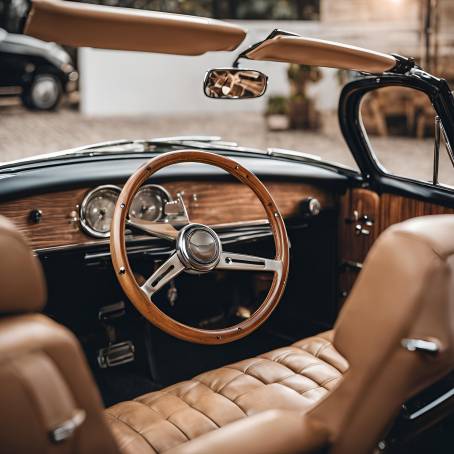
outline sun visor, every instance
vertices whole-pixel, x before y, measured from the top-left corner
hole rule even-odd
[[[183,55],[200,55],[210,51],[232,51],[245,39],[246,31],[241,27],[221,21],[207,18],[125,8],[95,5],[59,0],[33,0],[24,30],[25,34],[44,40],[75,47],[86,47]]]
[[[279,35],[265,41],[245,52],[243,56],[252,60],[260,60],[293,63],[325,67],[354,70],[371,73],[380,73],[391,70],[396,64],[396,60],[393,56],[357,47],[334,42],[295,36]]]

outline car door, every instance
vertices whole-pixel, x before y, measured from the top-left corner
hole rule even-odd
[[[0,28],[0,87],[18,86],[22,84],[22,78],[26,61],[26,57],[19,51],[16,43],[9,40],[10,35],[4,30]]]
[[[377,76],[368,76],[352,82],[344,88],[340,102],[340,123],[345,138],[362,173],[362,182],[356,187],[351,188],[342,203],[340,227],[340,251],[341,267],[339,287],[341,303],[348,294],[360,270],[367,254],[379,234],[389,226],[413,217],[428,215],[454,213],[454,158],[450,144],[454,142],[454,103],[452,94],[446,82],[414,67],[405,74],[388,74]]]

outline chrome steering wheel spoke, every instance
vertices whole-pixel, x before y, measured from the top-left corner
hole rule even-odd
[[[221,253],[220,260],[215,269],[228,270],[262,271],[276,272],[281,275],[282,271],[282,262],[279,260],[269,259],[250,255],[226,252],[225,251]]]
[[[166,284],[182,272],[186,268],[180,260],[176,252],[172,256],[161,265],[146,281],[141,287],[141,289],[149,298]]]
[[[129,218],[126,222],[127,226],[131,227],[156,237],[171,241],[176,241],[179,231],[174,227],[176,226],[181,227],[189,224],[190,222],[187,210],[182,197],[180,193],[175,201],[165,203],[164,212],[166,216],[166,220],[161,222],[151,221],[134,217]]]
[[[178,235],[178,232],[173,225],[167,222],[157,222],[145,220],[137,218],[131,218],[126,221],[128,227],[129,226],[135,228],[156,237],[167,240],[175,241]]]

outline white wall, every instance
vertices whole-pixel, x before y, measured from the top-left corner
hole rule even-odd
[[[213,52],[197,57],[186,57],[135,52],[111,51],[84,48],[79,50],[79,63],[81,75],[81,112],[87,115],[153,114],[220,111],[219,103],[222,103],[222,110],[226,112],[245,111],[263,111],[267,96],[255,100],[223,101],[207,99],[202,92],[202,81],[206,71],[214,67],[231,66],[237,52]],[[239,21],[238,24],[248,29],[248,36],[240,49],[262,39],[275,27],[295,32],[305,36],[336,40],[384,51],[392,50],[413,55],[417,49],[418,40],[414,24],[403,24],[400,28],[394,24],[390,25],[385,22],[370,24],[363,31],[358,25],[344,22],[340,25],[326,24],[318,22],[303,22]],[[252,62],[244,61],[242,66],[263,70],[269,77],[269,87],[267,94],[288,94],[288,86],[286,73],[287,65],[273,62]],[[337,104],[338,88],[334,71],[325,71],[325,76],[315,89],[320,109],[333,109]]]

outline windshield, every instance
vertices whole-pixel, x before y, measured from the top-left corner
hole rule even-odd
[[[342,86],[359,74],[352,72],[284,63],[241,61],[243,67],[259,70],[268,76],[268,90],[258,99],[228,100],[207,98],[201,89],[205,72],[213,68],[230,67],[238,53],[249,45],[262,39],[276,26],[299,34],[334,39],[356,45],[365,45],[381,51],[407,53],[418,45],[417,33],[402,40],[402,30],[408,28],[408,20],[417,28],[413,7],[408,11],[396,2],[389,1],[391,10],[377,6],[373,15],[361,6],[324,9],[323,2],[316,0],[260,1],[240,2],[205,0],[196,2],[182,1],[108,2],[120,6],[131,6],[154,10],[205,16],[232,21],[248,30],[247,38],[235,52],[212,52],[196,57],[104,50],[85,48],[76,49],[45,46],[47,54],[38,62],[25,39],[19,56],[1,54],[0,92],[8,96],[0,96],[0,162],[7,162],[108,141],[135,141],[101,146],[103,152],[151,150],[150,145],[144,146],[142,141],[178,141],[195,146],[212,142],[214,147],[240,147],[263,151],[280,149],[311,156],[357,169],[356,165],[339,129],[337,107]],[[349,32],[352,19],[360,15],[365,16],[370,28],[356,25],[354,36]],[[382,30],[376,36],[388,36],[384,43],[370,38],[375,28]],[[12,64],[18,57],[22,62],[21,71]],[[166,151],[171,148],[157,144],[153,150]],[[63,52],[68,56],[66,60],[57,59]],[[18,22],[10,19],[4,23]],[[385,34],[382,27],[389,27]],[[392,24],[388,25],[390,14]]]

